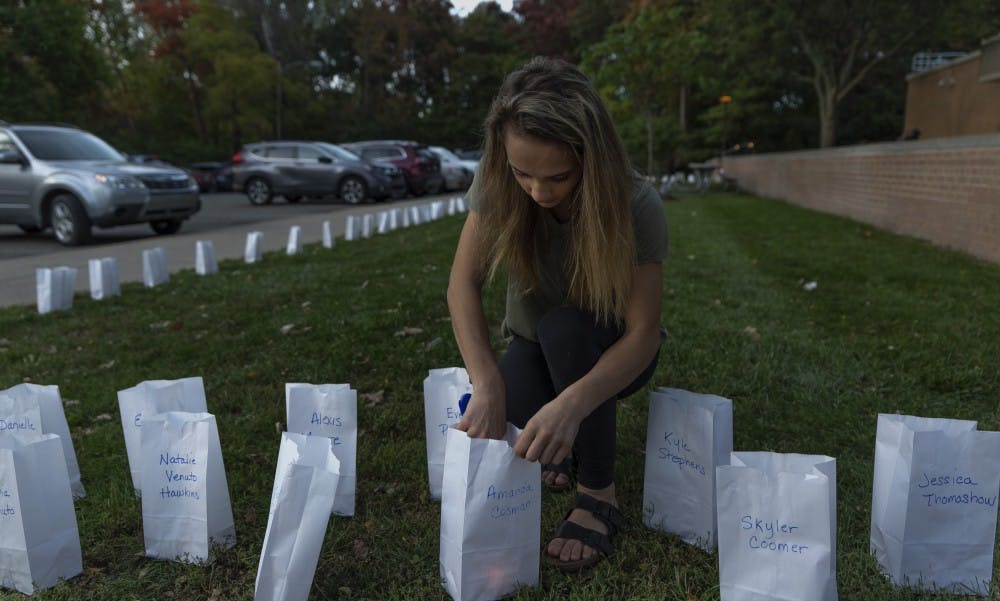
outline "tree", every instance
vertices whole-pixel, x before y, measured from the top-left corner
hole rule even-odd
[[[184,46],[195,69],[195,74],[203,99],[203,112],[206,123],[205,139],[217,153],[229,153],[240,147],[246,141],[264,138],[271,131],[276,67],[273,60],[263,53],[254,51],[253,38],[248,32],[239,29],[231,14],[217,5],[206,3],[191,17],[182,35]]]
[[[511,14],[503,11],[496,2],[480,3],[472,12],[458,22],[455,38],[456,55],[447,67],[447,79],[445,87],[435,100],[438,109],[431,125],[434,129],[426,134],[443,145],[468,148],[481,146],[483,138],[482,124],[493,99],[507,73],[525,63],[529,56],[519,49],[512,33],[518,25]]]
[[[819,146],[826,147],[837,143],[838,109],[880,65],[895,57],[908,54],[950,19],[956,18],[970,7],[970,1],[915,0],[902,7],[898,3],[880,2],[857,2],[853,0],[828,0],[821,2],[798,0],[723,0],[710,3],[712,14],[729,25],[726,37],[738,40],[748,31],[764,34],[769,43],[767,56],[745,53],[746,68],[765,69],[777,65],[791,77],[809,87],[814,98],[819,126]],[[724,15],[739,15],[727,19]]]
[[[522,17],[522,21],[518,36],[521,47],[530,54],[561,58],[575,63],[579,58],[571,29],[571,16],[577,6],[578,0],[522,0],[515,5],[514,11]]]
[[[695,84],[700,57],[705,53],[707,39],[697,26],[696,13],[688,5],[670,3],[663,7],[647,6],[630,20],[612,27],[603,41],[585,52],[583,66],[593,77],[617,119],[626,145],[633,157],[643,156],[647,173],[653,174],[664,168],[672,168],[685,142],[687,91]]]
[[[4,2],[0,7],[0,118],[11,120],[68,121],[79,122],[81,115],[92,112],[99,104],[101,86],[107,74],[107,65],[98,49],[86,33],[88,17],[85,4],[67,0],[23,0],[19,2]]]

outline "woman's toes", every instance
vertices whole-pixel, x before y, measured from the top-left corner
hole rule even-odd
[[[547,552],[549,556],[554,557],[560,557],[563,549],[565,547],[566,539],[554,538],[549,544],[547,548]]]
[[[570,540],[563,546],[560,556],[561,561],[571,561],[576,559],[573,557],[575,550],[576,546],[574,541]]]

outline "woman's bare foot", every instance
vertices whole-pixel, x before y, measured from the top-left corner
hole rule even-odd
[[[550,487],[565,488],[569,483],[569,476],[565,473],[553,471],[542,471],[542,479],[543,483]]]

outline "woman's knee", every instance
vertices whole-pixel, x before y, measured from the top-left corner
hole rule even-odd
[[[571,305],[564,305],[551,310],[540,319],[537,326],[538,341],[544,350],[563,348],[577,348],[595,345],[603,351],[622,335],[620,329],[610,324],[603,324],[590,312]]]

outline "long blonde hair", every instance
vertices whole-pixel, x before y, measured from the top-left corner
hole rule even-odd
[[[521,293],[531,292],[539,283],[539,254],[545,241],[541,224],[545,209],[537,205],[515,180],[508,163],[504,141],[506,131],[566,145],[583,173],[569,203],[571,208],[571,247],[565,268],[570,277],[569,301],[592,312],[603,321],[622,322],[637,259],[629,199],[636,179],[612,120],[593,84],[574,66],[564,61],[538,57],[506,77],[485,120],[485,144],[478,184],[480,225],[477,229],[484,271],[492,278],[501,267]]]

